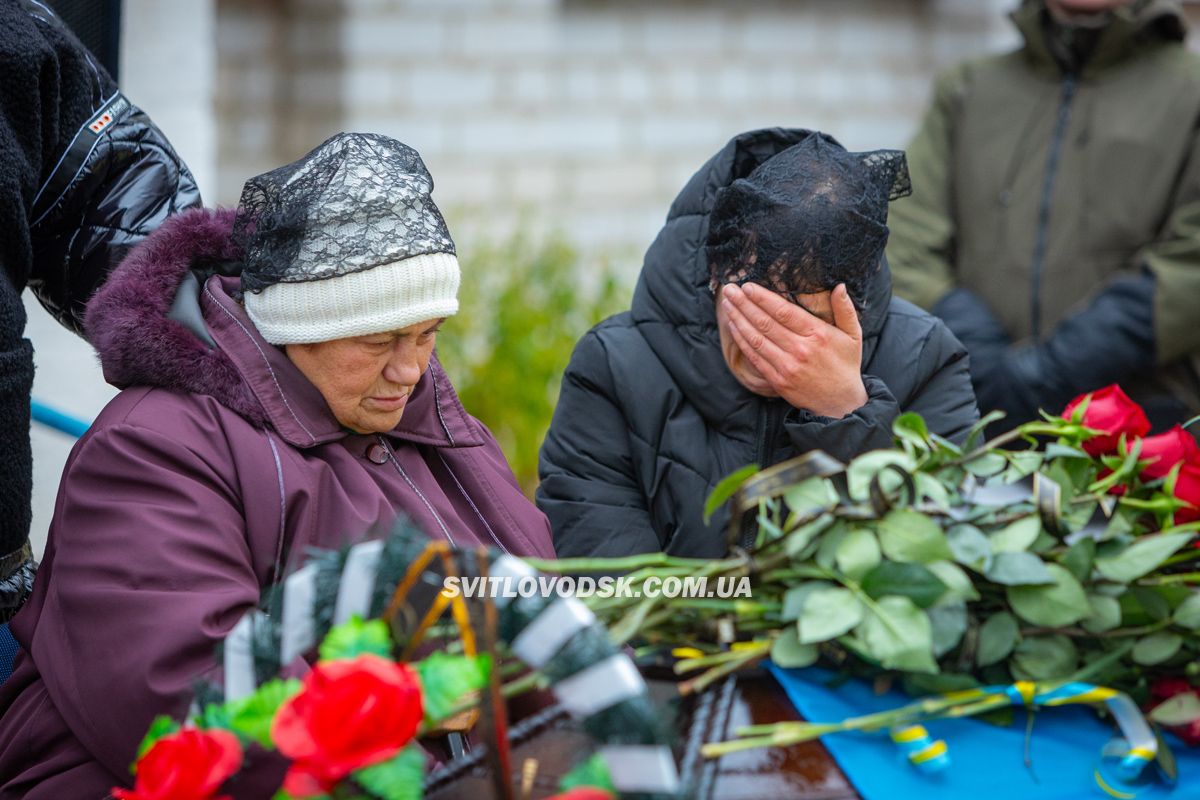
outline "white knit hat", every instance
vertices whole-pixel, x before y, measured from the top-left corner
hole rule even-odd
[[[453,315],[458,311],[459,263],[443,218],[431,198],[433,181],[416,151],[392,139],[372,134],[337,134],[301,160],[247,181],[243,191],[233,235],[244,251],[242,282],[246,311],[263,337],[273,345],[312,343],[397,330],[419,322]]]

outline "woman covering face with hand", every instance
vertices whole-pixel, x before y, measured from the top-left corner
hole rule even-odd
[[[932,432],[960,440],[978,417],[963,348],[938,320],[891,295],[890,275],[884,257],[888,201],[908,192],[903,152],[850,153],[826,135],[795,129],[768,129],[737,136],[693,177],[671,207],[666,224],[647,254],[630,310],[603,322],[580,340],[564,378],[559,403],[541,454],[538,504],[550,519],[559,556],[621,555],[662,550],[684,556],[721,557],[726,551],[727,511],[718,512],[707,525],[702,518],[704,498],[722,477],[751,462],[764,467],[818,449],[846,461],[867,450],[890,446],[892,421],[905,410],[923,414]]]
[[[156,714],[184,715],[192,701],[194,681],[216,666],[216,646],[266,588],[303,562],[310,547],[339,548],[403,514],[434,538],[465,547],[484,545],[521,555],[553,556],[546,519],[523,495],[491,433],[464,410],[433,352],[439,325],[458,311],[459,266],[447,228],[431,197],[433,183],[416,151],[381,135],[339,134],[299,161],[248,181],[237,212],[195,210],[171,219],[127,258],[88,306],[87,326],[109,381],[123,388],[73,450],[65,471],[46,552],[31,599],[11,625],[24,653],[0,694],[0,798],[105,798],[112,786],[127,785],[140,738]],[[252,764],[229,790],[235,798],[271,797],[283,776],[276,764]]]

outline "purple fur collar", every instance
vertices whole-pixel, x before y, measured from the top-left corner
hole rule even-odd
[[[211,349],[177,321],[167,318],[177,291],[192,265],[200,260],[235,260],[240,255],[230,240],[235,212],[231,210],[191,209],[170,218],[125,258],[87,305],[84,325],[89,340],[98,351],[106,380],[120,389],[137,385],[161,387],[210,396],[259,427],[266,425],[268,415],[228,356],[221,349]]]

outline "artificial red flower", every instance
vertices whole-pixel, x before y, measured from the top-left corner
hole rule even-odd
[[[1083,442],[1082,448],[1093,457],[1117,452],[1119,439],[1124,434],[1128,440],[1143,436],[1150,430],[1150,424],[1143,410],[1124,393],[1118,385],[1114,384],[1073,399],[1064,410],[1062,416],[1069,420],[1079,404],[1090,398],[1082,417],[1082,424],[1101,433]]]
[[[1154,700],[1150,708],[1155,706],[1179,694],[1200,692],[1185,679],[1181,678],[1163,678],[1154,682],[1150,687],[1151,695]],[[1174,726],[1168,728],[1188,744],[1193,746],[1200,745],[1200,720],[1194,720],[1185,724]]]
[[[549,798],[546,800],[614,800],[615,794],[600,788],[589,786],[577,787]]]
[[[300,691],[281,706],[272,725],[272,738],[281,753],[294,761],[285,779],[284,789],[295,797],[311,797],[327,793],[340,781],[356,770],[391,759],[412,740],[423,717],[423,708],[419,678],[412,668],[372,654],[362,654],[353,659],[320,663],[305,677]]]
[[[1200,463],[1192,462],[1185,462],[1179,472],[1175,485],[1174,496],[1179,499],[1191,503],[1192,507],[1179,508],[1175,513],[1174,522],[1178,525],[1200,520]]]
[[[1166,432],[1155,436],[1143,438],[1139,459],[1150,462],[1141,472],[1143,480],[1151,480],[1165,477],[1177,463],[1200,463],[1200,450],[1193,436],[1185,431],[1179,424]]]
[[[241,747],[236,737],[228,731],[185,729],[160,739],[138,760],[136,767],[136,782],[133,790],[114,788],[111,793],[118,800],[229,800],[227,796],[215,797],[214,793],[241,765],[243,756]]]

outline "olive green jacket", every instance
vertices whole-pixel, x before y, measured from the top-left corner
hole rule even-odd
[[[892,206],[888,252],[897,294],[930,309],[954,289],[966,289],[988,306],[1014,346],[1036,346],[1054,336],[1057,327],[1086,310],[1114,282],[1144,273],[1151,291],[1153,341],[1148,362],[1120,382],[1171,393],[1194,411],[1200,408],[1200,392],[1192,362],[1200,349],[1200,181],[1200,58],[1184,49],[1184,19],[1175,4],[1166,0],[1142,0],[1120,10],[1098,36],[1091,55],[1075,75],[1054,58],[1043,22],[1044,0],[1026,0],[1011,16],[1026,41],[1016,52],[969,61],[942,74],[936,82],[933,101],[907,153],[914,193]],[[1081,358],[1104,358],[1103,345]],[[1102,343],[1108,334],[1103,325],[1093,335]]]

